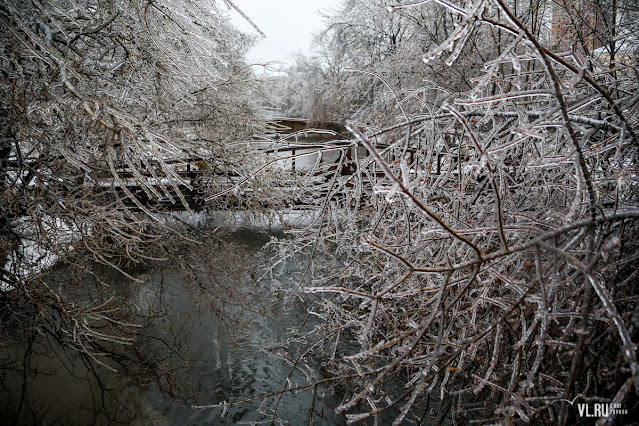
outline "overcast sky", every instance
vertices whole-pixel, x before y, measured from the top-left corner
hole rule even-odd
[[[253,62],[291,62],[292,55],[297,51],[308,52],[312,40],[312,33],[322,29],[323,23],[319,13],[320,10],[326,11],[337,6],[341,0],[234,0],[234,4],[244,12],[260,29],[266,36],[249,52],[248,59]],[[232,10],[231,15],[236,26],[246,32],[257,35],[256,31],[236,12]]]

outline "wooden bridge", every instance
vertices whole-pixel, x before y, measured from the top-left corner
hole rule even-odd
[[[308,120],[289,118],[273,119],[266,133],[250,143],[259,150],[274,157],[281,167],[288,170],[293,174],[310,171],[317,160],[317,151],[323,150],[323,164],[335,165],[334,172],[342,176],[350,176],[357,172],[357,164],[354,159],[355,149],[359,159],[367,156],[366,148],[354,144],[344,125],[330,122],[312,122]],[[166,162],[174,166],[177,179],[164,185],[170,195],[160,199],[150,196],[139,183],[131,171],[122,168],[118,173],[121,181],[140,204],[150,209],[165,211],[185,211],[184,203],[179,200],[175,187],[179,190],[189,208],[194,211],[201,211],[206,205],[207,187],[213,186],[231,188],[241,185],[243,177],[232,171],[219,166],[211,165],[201,158],[187,158]],[[139,211],[140,206],[131,199],[123,188],[115,186],[115,190],[128,208]],[[240,207],[236,197],[227,196],[224,205],[230,209]],[[442,155],[436,157],[436,168],[431,174],[440,174]],[[411,164],[417,149],[413,148],[406,150]],[[384,171],[378,170],[375,177],[384,178]],[[154,177],[147,173],[141,176],[152,181]],[[381,151],[385,150],[388,145],[376,145]],[[326,144],[328,140],[332,146],[327,150]],[[296,200],[290,200],[295,206]],[[343,152],[346,158],[341,158]]]
[[[313,130],[327,131],[325,135],[329,135],[333,139],[347,139],[351,137],[350,133],[346,128],[344,124],[340,123],[325,121],[317,121],[295,118],[274,118],[269,123],[268,129],[279,135],[288,135]],[[321,138],[327,137],[319,134],[315,137]],[[333,132],[332,137],[328,132]]]

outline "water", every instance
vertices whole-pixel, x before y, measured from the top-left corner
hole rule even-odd
[[[285,350],[292,327],[302,332],[311,330],[312,324],[303,305],[284,298],[263,304],[225,309],[227,323],[215,316],[216,300],[203,300],[202,293],[191,291],[185,278],[175,269],[162,268],[154,271],[137,271],[137,276],[145,279],[142,285],[121,284],[128,300],[139,313],[149,316],[162,306],[171,306],[165,315],[149,319],[149,325],[137,338],[136,344],[149,362],[149,371],[170,367],[176,369],[170,383],[159,381],[166,393],[160,393],[151,373],[141,380],[139,375],[128,374],[120,368],[117,373],[98,368],[101,384],[91,373],[84,362],[72,353],[66,353],[53,342],[34,344],[29,367],[37,367],[38,373],[27,377],[26,388],[19,367],[24,358],[19,349],[0,351],[2,379],[0,418],[17,420],[17,424],[175,424],[224,425],[270,423],[277,404],[277,418],[294,425],[313,424],[345,424],[345,419],[332,411],[340,403],[329,393],[323,396],[320,388],[315,398],[312,391],[273,397],[231,407],[225,414],[222,408],[194,409],[192,405],[207,405],[242,401],[307,383],[303,374],[285,359],[296,355]],[[288,262],[280,266],[277,281],[264,280],[255,286],[254,273],[217,277],[221,285],[257,300],[265,300],[271,286],[293,289],[296,273],[305,265]],[[228,237],[240,246],[251,270],[258,271],[270,255],[259,250],[271,237],[259,230],[240,230]],[[316,378],[321,378],[319,365],[305,365],[304,369],[313,369]],[[161,346],[165,343],[179,353],[172,353]],[[188,366],[182,365],[183,358],[193,361]],[[19,402],[24,392],[25,397],[21,407]],[[10,365],[14,365],[16,372],[11,372]]]

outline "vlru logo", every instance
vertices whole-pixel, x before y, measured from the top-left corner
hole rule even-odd
[[[627,409],[622,409],[621,404],[609,403],[595,403],[591,404],[587,403],[578,403],[577,406],[580,417],[595,418],[607,417],[615,415],[623,415],[627,414]]]

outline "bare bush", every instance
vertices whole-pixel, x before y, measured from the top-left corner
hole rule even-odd
[[[166,208],[192,210],[194,197],[202,204],[213,179],[224,180],[216,170],[236,176],[260,163],[245,145],[229,143],[249,136],[265,127],[259,111],[261,86],[241,60],[251,40],[229,25],[225,1],[60,1],[18,0],[0,3],[0,260],[0,291],[4,356],[18,347],[26,367],[34,344],[60,348],[73,354],[97,374],[114,368],[135,371],[137,377],[150,377],[171,395],[171,382],[179,373],[172,355],[180,352],[171,330],[156,335],[157,351],[142,351],[139,337],[149,324],[148,315],[134,310],[128,292],[115,287],[99,266],[108,267],[133,295],[141,283],[134,271],[155,265],[178,269],[188,278],[197,300],[214,310],[231,325],[239,322],[230,316],[231,305],[243,302],[220,277],[237,277],[245,272],[218,237],[196,232],[165,215]],[[222,271],[211,263],[211,254],[227,260]],[[32,373],[18,361],[5,368],[24,368],[25,378]],[[154,317],[166,314],[167,306],[154,307]],[[53,265],[65,264],[66,275]],[[242,155],[252,157],[253,161],[244,163]],[[19,417],[22,405],[12,415]]]
[[[354,175],[331,175],[320,207],[321,219],[289,245],[289,252],[334,253],[344,266],[337,272],[316,276],[306,292],[323,296],[316,313],[325,321],[310,352],[327,359],[325,373],[334,378],[331,389],[340,389],[346,396],[336,411],[345,413],[351,423],[392,413],[395,425],[405,421],[429,423],[449,417],[461,422],[569,424],[579,418],[574,401],[616,403],[636,411],[639,370],[636,354],[639,320],[636,261],[638,257],[637,118],[638,75],[636,50],[627,47],[625,61],[576,51],[553,52],[551,5],[540,1],[527,3],[477,0],[462,6],[446,1],[435,2],[454,18],[443,39],[418,57],[429,65],[443,60],[455,73],[460,58],[467,60],[471,44],[482,43],[485,60],[466,91],[455,91],[436,83],[409,89],[397,86],[394,77],[403,71],[401,62],[394,62],[381,77],[371,65],[360,70],[383,84],[394,109],[371,107],[367,115],[383,114],[383,128],[360,121],[349,124],[354,139],[337,143],[329,148],[340,150],[342,163],[349,156],[359,164]],[[632,3],[597,4],[598,10],[618,20],[600,21],[597,36],[614,33],[613,26],[623,22],[632,41],[637,35],[627,30],[639,15]],[[385,4],[398,11],[431,7],[423,2]],[[369,18],[363,10],[353,21],[369,29]],[[352,338],[360,344],[356,351],[346,349]],[[613,420],[614,415],[598,420],[602,425]]]

